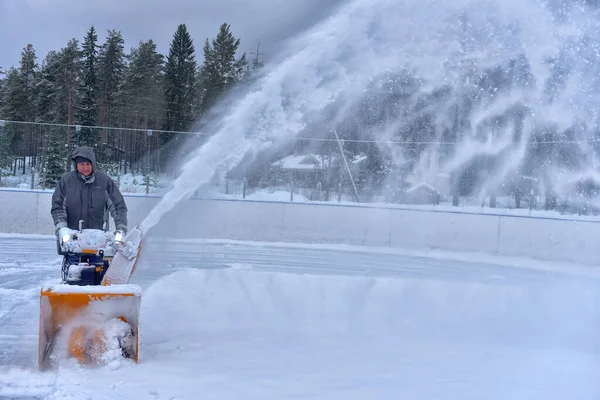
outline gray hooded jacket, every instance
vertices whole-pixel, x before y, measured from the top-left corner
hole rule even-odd
[[[113,218],[117,230],[127,231],[127,207],[124,199],[118,187],[110,177],[101,171],[97,171],[95,154],[90,147],[78,147],[73,153],[71,158],[74,162],[77,157],[83,157],[91,161],[93,172],[89,177],[85,177],[76,170],[65,174],[57,183],[52,199],[51,214],[56,228],[67,227],[74,230],[79,230],[79,221],[83,220],[82,229],[105,229],[104,223],[108,220],[108,211]]]

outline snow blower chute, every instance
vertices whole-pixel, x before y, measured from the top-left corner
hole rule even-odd
[[[117,358],[126,358],[138,361],[139,316],[141,296],[141,288],[137,285],[129,284],[129,279],[135,268],[141,246],[142,232],[136,227],[124,237],[100,230],[69,230],[65,235],[57,238],[57,253],[63,256],[61,283],[46,285],[41,289],[40,302],[39,339],[38,360],[40,369],[47,369],[57,360],[73,358],[82,364],[93,364],[109,362]]]

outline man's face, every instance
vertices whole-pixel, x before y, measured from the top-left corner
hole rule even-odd
[[[92,166],[90,162],[84,161],[86,162],[83,162],[77,163],[77,168],[78,172],[87,177],[87,176],[91,175],[92,171]]]

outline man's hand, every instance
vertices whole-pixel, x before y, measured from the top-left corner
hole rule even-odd
[[[126,233],[121,230],[116,230],[114,234],[114,240],[117,242],[122,242],[124,238],[125,234]]]
[[[66,227],[62,227],[57,229],[57,237],[63,242],[65,242],[69,240],[73,235],[74,231]]]
[[[67,224],[64,222],[60,222],[55,225],[55,233],[57,237],[60,237],[59,233],[63,228],[67,228]]]

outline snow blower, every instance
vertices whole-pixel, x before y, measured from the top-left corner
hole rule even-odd
[[[63,256],[61,275],[62,283],[45,285],[41,290],[40,305],[38,362],[41,370],[48,369],[59,360],[72,358],[81,364],[96,364],[107,363],[118,358],[126,358],[138,361],[139,316],[141,296],[141,288],[137,285],[128,284],[129,279],[135,268],[141,247],[142,232],[136,227],[123,238],[121,234],[115,234],[101,230],[88,229],[76,231],[69,230],[63,235],[57,238],[57,253]]]

